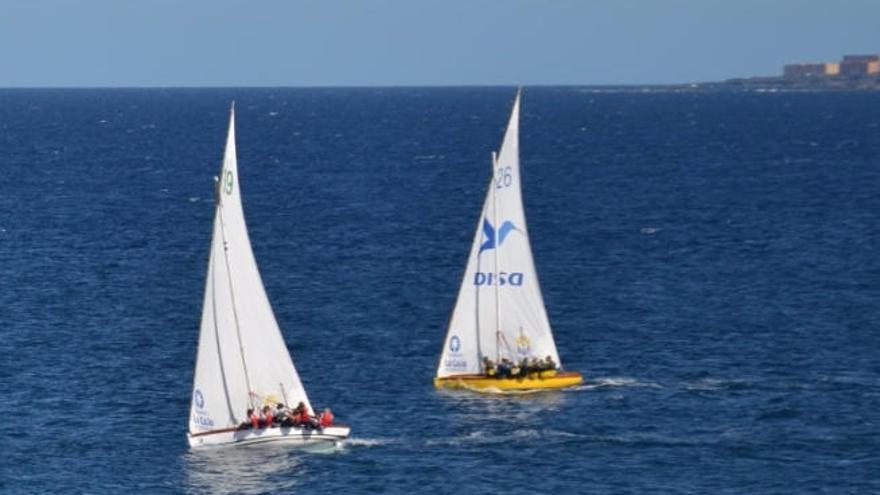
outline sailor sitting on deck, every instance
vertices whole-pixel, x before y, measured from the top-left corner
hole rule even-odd
[[[291,414],[295,421],[301,417],[302,415],[307,414],[307,409],[304,402],[300,401],[296,407],[292,410]]]
[[[308,409],[303,402],[299,402],[299,403],[289,416],[292,420],[292,425],[307,428],[316,428],[319,424],[318,420],[310,415]]]
[[[521,358],[515,367],[517,371],[512,375],[517,378],[523,378],[527,377],[532,370],[529,359],[527,358]]]
[[[259,427],[271,427],[274,420],[274,416],[271,408],[269,405],[265,405],[261,410],[261,414],[259,420]]]
[[[238,429],[246,429],[257,428],[259,425],[259,416],[255,413],[253,408],[247,408],[246,415],[244,420],[240,425],[239,423]]]
[[[519,363],[513,363],[510,367],[510,371],[509,373],[511,377],[519,377],[524,371],[524,362],[522,361]]]
[[[541,360],[535,357],[526,358],[524,368],[526,370],[525,374],[531,378],[532,378],[542,371],[543,364]]]
[[[495,364],[489,357],[485,356],[483,358],[483,364],[484,374],[489,377],[493,377],[496,375],[497,371]]]
[[[510,360],[506,358],[502,358],[500,362],[497,367],[496,377],[501,378],[509,378],[512,373],[513,364]]]
[[[300,416],[305,409],[305,406],[303,402],[300,402],[295,409],[290,409],[285,406],[283,409],[283,413],[279,419],[281,425],[285,427],[297,426]]]
[[[289,410],[286,405],[281,403],[277,403],[273,416],[273,424],[277,424],[283,426],[288,414],[289,414]]]
[[[334,418],[332,412],[329,408],[325,408],[320,415],[319,420],[319,424],[321,428],[323,428],[331,426]]]

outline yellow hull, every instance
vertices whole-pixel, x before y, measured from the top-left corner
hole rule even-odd
[[[543,372],[532,374],[528,377],[506,378],[496,378],[483,375],[460,375],[440,378],[435,376],[433,384],[436,388],[459,389],[465,389],[488,393],[503,393],[509,391],[526,391],[559,389],[573,386],[582,383],[583,379],[579,372]]]

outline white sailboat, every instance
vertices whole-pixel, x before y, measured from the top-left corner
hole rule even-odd
[[[465,388],[483,392],[494,392],[562,388],[578,384],[583,380],[579,373],[561,371],[559,358],[544,304],[531,251],[521,195],[519,155],[519,121],[520,93],[518,91],[500,151],[492,157],[493,171],[454,309],[451,316],[434,383],[437,388]],[[498,364],[510,362],[514,372],[498,373]],[[523,362],[535,364],[529,372],[519,368]]]
[[[258,410],[267,404],[273,409],[280,403],[293,407],[302,402],[311,414],[312,408],[288,351],[266,294],[253,254],[242,209],[236,157],[234,107],[231,111],[228,134],[221,173],[218,179],[212,239],[207,273],[187,438],[191,447],[225,444],[246,444],[270,442],[286,442],[296,445],[308,445],[325,442],[337,442],[347,437],[350,430],[348,426],[336,425],[320,428],[289,426],[242,428],[248,408]]]

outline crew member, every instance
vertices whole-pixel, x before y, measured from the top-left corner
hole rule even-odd
[[[322,428],[331,426],[334,418],[332,413],[330,409],[326,407],[322,412],[320,416],[319,423]]]
[[[483,362],[484,374],[489,377],[493,377],[496,375],[497,371],[495,364],[488,356],[483,356]]]
[[[269,405],[265,405],[262,409],[261,420],[260,422],[262,427],[271,427],[273,423],[274,418],[272,410]]]

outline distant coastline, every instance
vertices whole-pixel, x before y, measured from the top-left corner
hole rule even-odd
[[[760,77],[731,79],[718,83],[712,83],[722,89],[733,89],[754,91],[880,91],[880,77],[874,76],[853,78],[844,76],[834,76],[832,77],[795,79],[783,77]]]
[[[705,92],[728,91],[763,92],[808,92],[831,91],[880,91],[880,55],[844,55],[840,62],[818,62],[787,64],[783,67],[783,76],[734,78],[723,81],[680,84],[626,86],[591,86],[590,90],[598,92],[607,91],[658,92]]]
[[[839,78],[817,80],[795,81],[781,77],[752,77],[728,79],[724,81],[674,84],[611,85],[589,85],[581,86],[584,90],[597,93],[612,92],[649,93],[656,92],[757,92],[761,93],[790,92],[861,92],[880,91],[880,78],[854,80]]]

